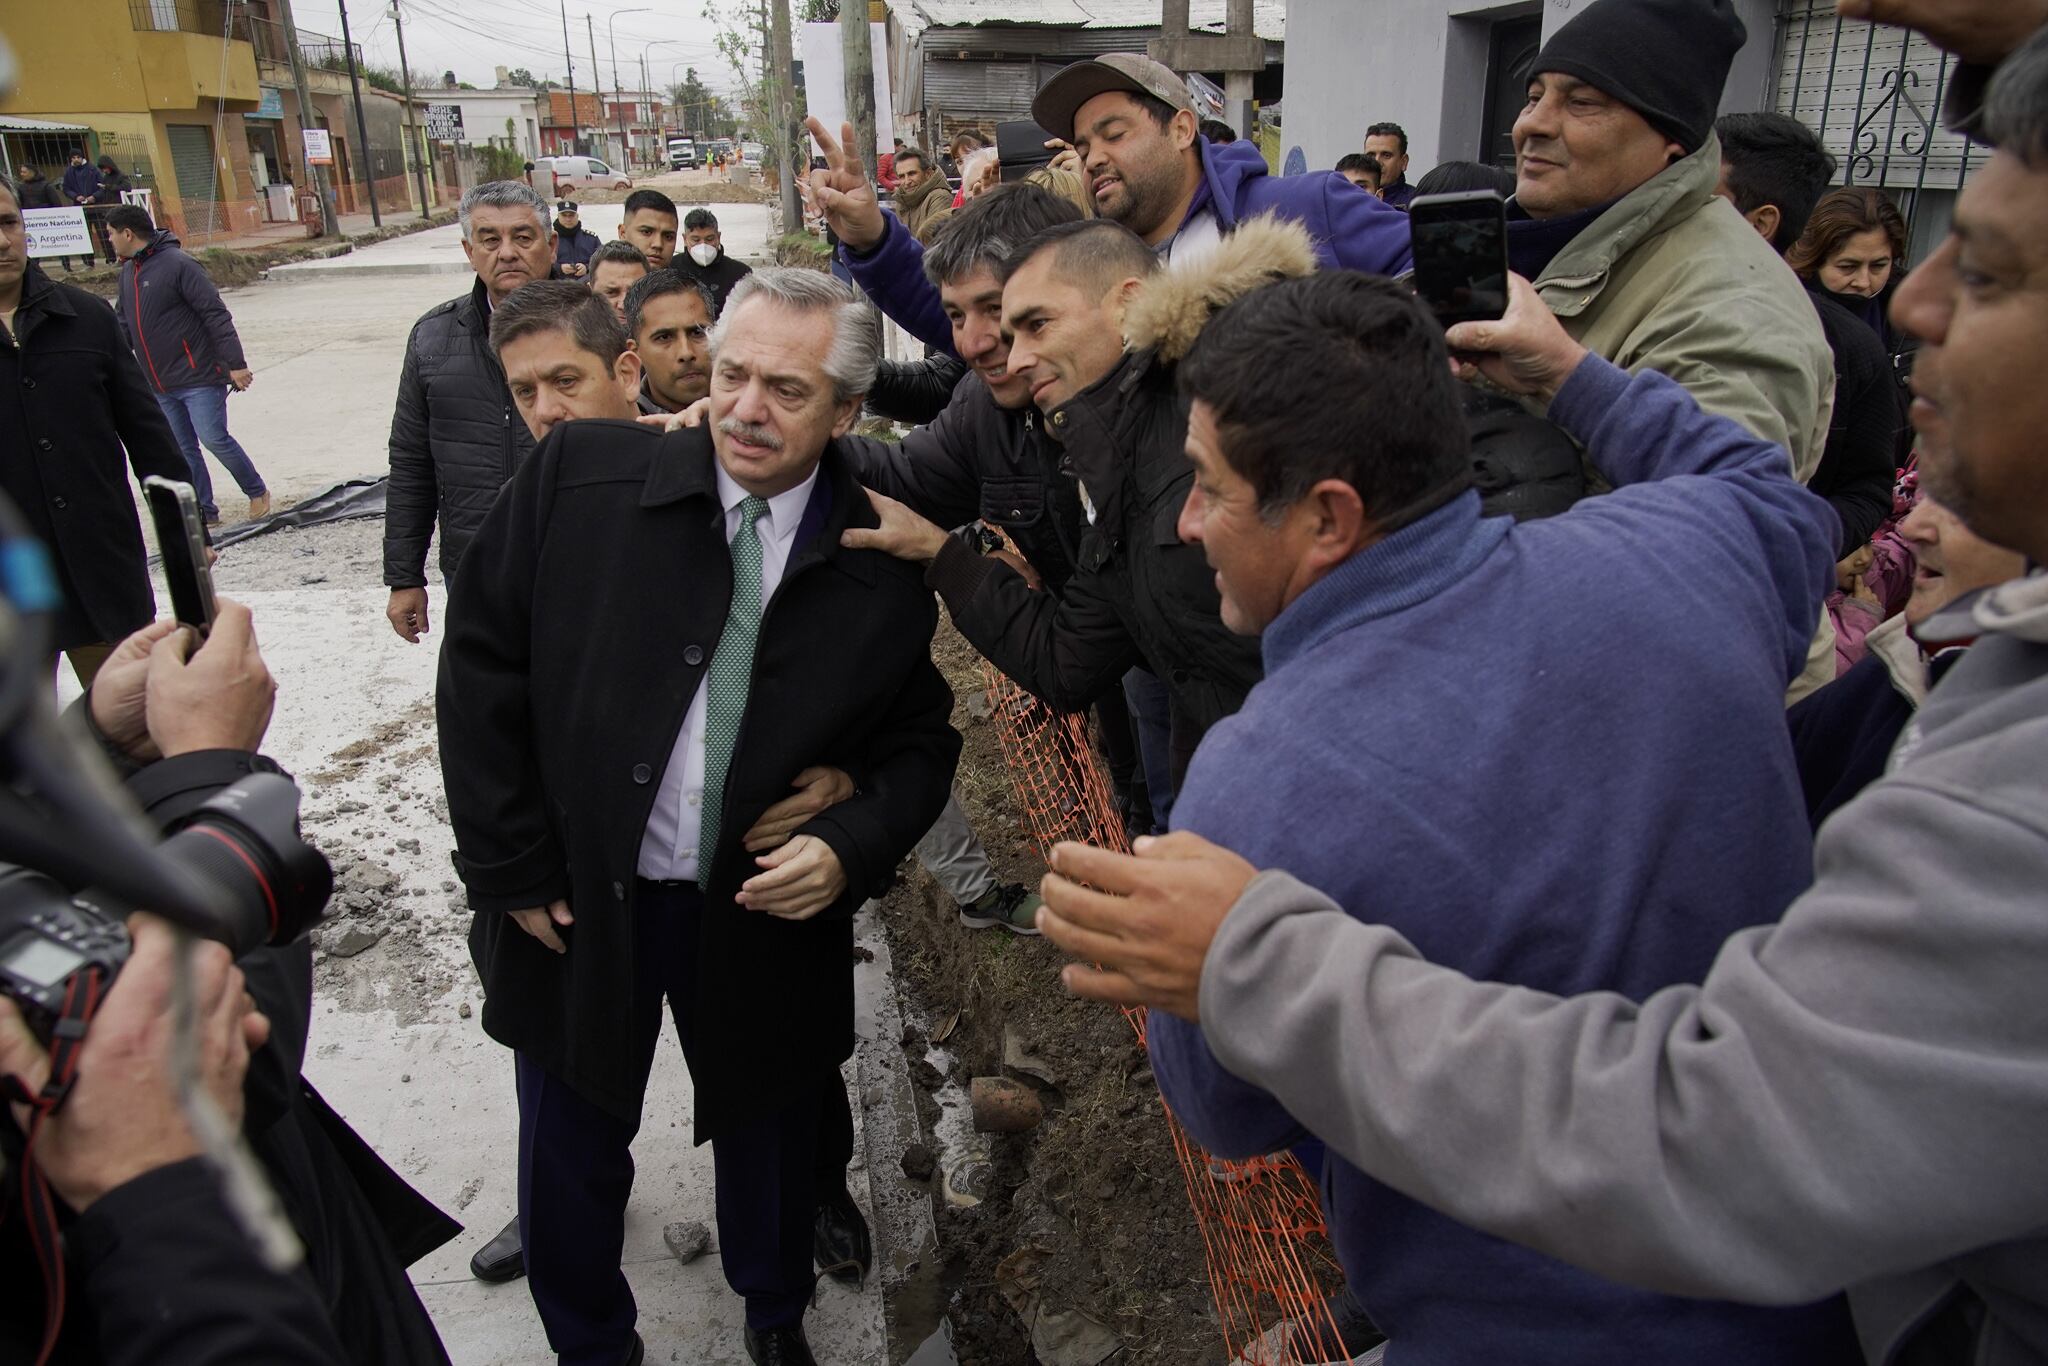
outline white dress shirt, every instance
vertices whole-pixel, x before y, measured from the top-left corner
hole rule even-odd
[[[641,844],[637,867],[638,876],[652,880],[694,882],[697,878],[705,761],[706,693],[701,679],[662,775]],[[768,513],[755,524],[762,552],[761,601],[764,611],[783,576],[795,537],[818,475],[816,469],[801,485],[768,499]],[[748,495],[714,459],[718,494],[724,511],[724,528],[728,544],[740,527],[740,506]],[[737,838],[743,831],[721,832]]]

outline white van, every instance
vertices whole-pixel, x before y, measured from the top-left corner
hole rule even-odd
[[[529,180],[538,191],[552,198],[577,190],[596,188],[630,190],[633,183],[628,176],[611,168],[602,160],[593,157],[564,156],[538,158]]]

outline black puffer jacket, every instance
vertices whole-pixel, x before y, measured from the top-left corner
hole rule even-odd
[[[1187,416],[1174,388],[1172,367],[1150,351],[1126,356],[1113,373],[1055,411],[1047,421],[1097,513],[1081,534],[1075,571],[1058,596],[1032,591],[1012,568],[950,539],[932,563],[926,581],[941,595],[962,635],[999,668],[1057,710],[1080,710],[1133,666],[1144,663],[1165,682],[1171,702],[1173,767],[1178,776],[1207,728],[1237,710],[1262,673],[1258,640],[1231,632],[1220,619],[1220,600],[1202,547],[1181,542],[1176,525],[1193,479],[1193,467],[1183,454]]]
[[[912,361],[881,360],[865,403],[869,411],[888,420],[910,426],[920,426],[934,421],[950,402],[954,390],[968,373],[967,365],[949,353],[933,349],[923,359]]]
[[[1006,410],[996,404],[983,381],[973,378],[956,385],[950,402],[929,425],[910,432],[899,445],[855,436],[840,441],[862,483],[900,501],[933,523],[949,529],[979,520],[1004,532],[1057,595],[1074,573],[1085,523],[1075,477],[1061,469],[1062,450],[1045,436],[1037,409]]]
[[[437,306],[416,322],[407,345],[389,441],[390,476],[386,503],[384,580],[392,589],[424,586],[427,551],[439,517],[442,574],[453,577],[467,544],[494,503],[499,490],[534,444],[515,409],[501,368],[488,343],[489,309],[484,285],[479,279],[468,295]]]

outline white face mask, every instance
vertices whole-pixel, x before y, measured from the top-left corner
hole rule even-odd
[[[701,267],[707,268],[719,257],[720,249],[716,244],[701,243],[688,248],[688,255]]]

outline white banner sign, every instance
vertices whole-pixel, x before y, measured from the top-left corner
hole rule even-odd
[[[303,129],[303,135],[307,162],[312,165],[331,165],[333,161],[330,130],[315,128]]]
[[[23,210],[21,214],[27,232],[30,256],[36,258],[67,256],[94,256],[96,249],[83,207],[60,207]]]
[[[844,64],[839,24],[834,22],[801,24],[801,53],[805,66],[805,95],[807,108],[836,138],[846,117]],[[884,24],[871,24],[871,57],[875,107],[876,155],[893,151],[894,110],[888,68],[888,51]],[[816,156],[817,149],[806,136],[804,146],[805,156]]]

